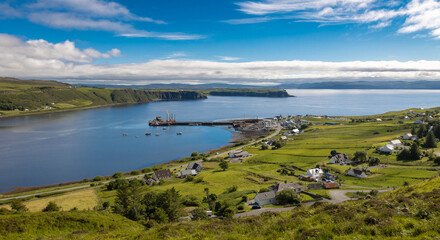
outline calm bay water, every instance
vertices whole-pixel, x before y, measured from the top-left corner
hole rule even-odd
[[[433,107],[440,106],[440,90],[295,90],[288,90],[295,98],[210,97],[206,100],[171,102],[158,102],[146,104],[102,108],[91,110],[23,117],[0,120],[0,188],[18,187],[44,185],[89,178],[99,175],[110,175],[118,171],[127,171],[146,167],[187,156],[193,151],[202,152],[225,145],[232,137],[232,131],[218,127],[171,127],[166,130],[148,126],[148,121],[158,115],[166,116],[165,107],[176,116],[178,121],[209,121],[226,119],[260,117],[271,117],[277,115],[318,114],[337,115],[368,115],[415,107]],[[152,136],[145,136],[145,132],[151,132]],[[177,136],[176,132],[183,132],[182,136]],[[160,137],[154,134],[160,132]],[[128,132],[128,136],[121,135]]]

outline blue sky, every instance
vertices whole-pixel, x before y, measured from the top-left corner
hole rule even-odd
[[[0,61],[0,75],[23,78],[53,79],[70,82],[125,84],[168,83],[174,82],[197,83],[219,82],[253,84],[276,84],[288,82],[305,82],[329,80],[438,80],[440,69],[440,2],[436,0],[387,1],[365,0],[153,0],[139,1],[75,0],[43,0],[21,1],[0,1],[0,48],[6,57]]]

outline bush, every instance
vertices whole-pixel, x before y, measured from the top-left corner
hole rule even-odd
[[[41,211],[46,212],[60,211],[61,208],[54,202],[50,201],[46,207]]]
[[[190,175],[186,176],[186,177],[184,181],[186,182],[190,182],[194,180],[194,176]]]
[[[219,164],[220,168],[224,171],[226,171],[227,168],[228,170],[229,164],[227,161],[222,160]]]
[[[194,183],[200,183],[204,181],[203,178],[204,177],[199,177],[194,179]]]
[[[277,192],[276,198],[277,204],[283,205],[290,204],[298,204],[300,201],[298,196],[296,192],[292,189],[285,189],[278,193]]]
[[[105,180],[105,178],[101,176],[97,176],[93,178],[93,181],[101,181]]]
[[[243,205],[239,205],[237,208],[237,210],[241,210],[240,211],[244,210],[244,206]]]
[[[267,192],[271,191],[267,188],[261,188],[259,192],[260,193]]]
[[[142,168],[142,173],[147,173],[152,172],[152,169],[150,168],[144,168],[143,170]]]
[[[226,192],[227,191],[229,193],[236,192],[238,189],[239,188],[235,185],[231,186],[233,187],[227,188]]]
[[[117,172],[113,174],[112,177],[113,178],[118,179],[116,178],[121,178],[125,175],[121,172]]]
[[[18,199],[13,199],[11,202],[11,208],[16,211],[19,212],[27,212],[28,210],[28,208],[24,205],[22,201]]]
[[[129,185],[129,181],[125,179],[116,179],[116,180],[109,182],[107,186],[107,190],[110,190],[108,191],[119,189]]]
[[[130,175],[140,175],[141,173],[141,171],[139,170],[134,170],[130,172]]]
[[[192,216],[192,220],[200,220],[207,219],[209,218],[205,210],[204,210],[200,208],[197,208],[195,209],[191,212]]]

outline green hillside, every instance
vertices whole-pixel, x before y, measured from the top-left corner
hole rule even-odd
[[[202,92],[194,91],[158,90],[111,89],[103,88],[80,87],[53,81],[22,80],[7,78],[0,78],[0,115],[15,115],[55,111],[65,110],[80,109],[103,106],[116,104],[135,103],[147,103],[151,101],[164,100],[190,100],[207,98]]]
[[[142,222],[134,222],[118,215],[102,211],[32,213],[0,215],[0,236],[6,239],[63,239],[67,238],[80,239],[248,239],[410,239],[437,239],[440,235],[440,178],[436,178],[390,192],[376,198],[346,202],[338,204],[318,203],[310,207],[301,206],[293,210],[280,213],[265,213],[258,216],[234,219],[213,219],[188,222],[157,225],[147,224],[143,227]]]

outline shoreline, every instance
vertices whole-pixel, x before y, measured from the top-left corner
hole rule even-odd
[[[0,193],[0,196],[6,197],[12,195],[19,194],[45,189],[51,188],[64,187],[75,184],[86,183],[90,184],[94,183],[93,178],[87,178],[88,181],[80,180],[64,182],[38,186],[20,187],[10,187],[7,189],[14,189],[7,192]],[[255,137],[248,134],[235,131],[231,131],[232,133],[231,139],[226,143],[230,143],[216,148],[205,151],[205,153],[210,154],[214,154],[215,152],[228,150],[234,147],[236,143],[247,140],[251,139]],[[137,170],[143,171],[141,170],[145,168],[150,168],[156,166],[161,166],[175,163],[185,158],[186,157],[181,157],[181,158],[160,163],[151,166],[147,166],[141,169],[133,169],[127,172],[123,172],[124,176],[130,176],[130,172]],[[112,174],[107,176],[103,176],[107,181],[111,180]],[[227,131],[231,130],[227,128],[223,129]],[[87,109],[78,109],[81,110],[89,110]],[[122,103],[117,105],[123,105]],[[141,103],[135,103],[138,104],[143,104]]]

